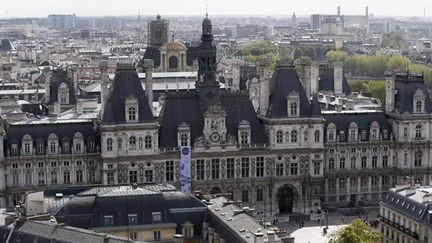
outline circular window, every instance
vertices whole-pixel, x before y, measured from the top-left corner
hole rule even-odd
[[[147,164],[148,167],[152,165],[151,164],[149,161]]]
[[[133,164],[132,162],[131,167],[135,167],[136,166],[134,162]]]

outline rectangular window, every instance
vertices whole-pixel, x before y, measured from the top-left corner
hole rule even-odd
[[[250,192],[246,189],[243,189],[241,192],[242,203],[243,202],[248,202],[249,200],[249,193],[247,192]]]
[[[43,154],[44,150],[44,146],[43,142],[38,142],[37,145],[37,153],[39,154]]]
[[[159,231],[154,231],[154,240],[158,240],[156,241],[161,240],[161,232]]]
[[[56,153],[56,146],[57,148],[56,143],[55,141],[51,141],[50,144],[50,153]]]
[[[290,169],[291,175],[297,175],[298,173],[298,163],[291,163],[290,166],[291,168]]]
[[[335,166],[335,162],[334,158],[330,158],[328,164],[328,169],[330,170],[334,170]]]
[[[367,135],[367,131],[366,130],[362,130],[361,133],[361,140],[364,141],[366,140]]]
[[[145,182],[153,182],[153,170],[145,170],[144,173],[145,178]]]
[[[11,149],[11,155],[18,155],[18,145],[16,144],[12,144]]]
[[[382,159],[382,166],[384,167],[388,167],[388,156],[383,156]]]
[[[211,166],[212,178],[213,180],[218,179],[219,179],[220,173],[220,163],[219,159],[212,159],[211,162]]]
[[[264,194],[263,189],[260,188],[256,190],[256,201],[259,202],[263,201],[263,196]]]
[[[199,180],[204,180],[205,178],[205,167],[204,160],[201,159],[196,161],[196,179]]]
[[[137,175],[138,175],[137,171],[129,171],[129,183],[137,183],[137,178],[138,180]]]
[[[104,225],[107,226],[112,226],[114,223],[113,219],[113,215],[108,215],[104,216]]]
[[[75,152],[81,152],[82,148],[82,147],[80,142],[76,142],[75,147]]]
[[[340,131],[340,132],[339,136],[340,134],[339,141],[343,142],[344,140],[345,142],[345,135],[344,131]]]
[[[283,176],[284,174],[284,164],[282,163],[277,163],[276,166],[276,176]]]
[[[375,168],[377,167],[377,156],[372,156],[372,167]]]
[[[70,183],[70,173],[71,172],[68,171],[64,172],[63,178],[63,182],[66,184]]]
[[[83,161],[79,160],[77,161],[76,162],[77,167],[78,166],[82,166],[82,162]]]
[[[62,149],[63,151],[61,152],[65,153],[69,153],[69,142],[63,141],[62,144]]]
[[[366,168],[367,166],[367,157],[365,156],[364,155],[361,159],[361,166],[362,168]]]
[[[137,232],[135,231],[131,231],[133,232],[130,232],[129,236],[131,240],[137,240]]]
[[[241,166],[242,178],[248,178],[249,176],[249,158],[247,157],[243,157],[242,159]]]
[[[51,174],[51,184],[57,184],[57,172],[56,171],[52,171]]]
[[[15,186],[19,186],[19,174],[12,174],[12,185]]]
[[[227,158],[227,167],[226,165],[227,171],[227,179],[233,179],[235,176],[235,165],[234,158]]]
[[[83,171],[79,170],[77,171],[76,172],[76,183],[83,183]]]
[[[57,162],[55,161],[51,161],[51,167],[56,167],[57,166]]]
[[[68,167],[70,165],[69,161],[64,161],[63,163],[64,167]]]
[[[320,163],[319,162],[315,162],[314,165],[314,175],[319,175],[320,173]]]
[[[351,169],[355,169],[356,167],[356,157],[351,157]]]
[[[88,173],[89,173],[89,182],[91,183],[95,183],[96,181],[96,171],[94,169],[90,169]]]
[[[31,147],[30,143],[26,142],[24,145],[24,151],[26,155],[27,153],[27,155],[31,153]]]
[[[241,144],[244,145],[248,144],[249,142],[249,135],[248,131],[241,131]]]
[[[25,163],[25,168],[31,168],[31,163]]]
[[[128,221],[129,225],[134,225],[138,224],[138,219],[137,214],[128,214]]]
[[[112,172],[108,172],[107,175],[107,184],[114,184],[114,173]]]
[[[161,212],[152,212],[152,223],[157,223],[161,222]]]
[[[171,182],[174,181],[174,161],[166,161],[165,172],[166,176],[165,178],[167,182]]]
[[[30,173],[26,173],[25,176],[25,185],[31,185],[33,184],[32,179],[32,174]]]
[[[44,172],[38,172],[38,184],[43,185],[41,184],[45,184],[45,176]]]
[[[341,158],[340,159],[340,167],[338,168],[342,169],[345,169],[345,158],[343,157]]]
[[[256,160],[256,177],[263,177],[264,175],[264,157],[257,157]]]

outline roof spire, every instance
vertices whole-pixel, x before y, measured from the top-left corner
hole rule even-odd
[[[208,18],[208,4],[206,2],[206,18]]]

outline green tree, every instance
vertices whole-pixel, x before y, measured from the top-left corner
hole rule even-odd
[[[357,219],[347,226],[342,228],[337,231],[332,233],[328,236],[332,240],[329,242],[336,243],[373,243],[380,242],[380,236],[379,232],[374,230],[368,225],[364,223],[362,219]]]
[[[375,77],[383,77],[385,72],[387,68],[387,63],[389,59],[389,56],[381,54],[380,54],[368,58],[368,72],[370,76]]]
[[[345,62],[347,58],[348,57],[346,53],[342,51],[337,51],[331,50],[326,53],[327,60],[330,62]]]
[[[383,47],[386,47],[396,49],[405,49],[407,45],[407,37],[405,33],[401,32],[394,32],[386,34],[383,35],[381,43]]]
[[[348,80],[348,84],[352,92],[359,92],[357,93],[364,92],[366,89],[366,83],[364,81],[360,80]]]
[[[369,81],[367,85],[366,86],[366,90],[365,94],[377,99],[382,103],[384,101],[385,97],[385,81]]]
[[[387,63],[387,69],[395,69],[399,70],[403,72],[407,71],[411,63],[411,61],[407,58],[405,56],[399,55],[395,55],[390,57]]]

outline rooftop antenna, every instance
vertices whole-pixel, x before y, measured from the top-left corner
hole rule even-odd
[[[208,4],[206,2],[206,18],[208,18]]]

